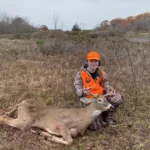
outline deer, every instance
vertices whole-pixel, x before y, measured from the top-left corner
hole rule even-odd
[[[29,99],[25,100],[19,104],[18,104],[9,112],[5,113],[5,114],[0,116],[0,124],[6,125],[23,130],[29,129],[33,132],[37,132],[33,129],[40,129],[39,133],[43,136],[49,141],[66,145],[69,145],[73,143],[73,138],[75,138],[78,134],[83,135],[88,126],[104,111],[106,111],[112,107],[113,107],[107,100],[105,96],[105,95],[98,96],[94,95],[95,97],[95,101],[90,102],[86,107],[76,108],[61,108],[48,105],[44,104],[33,99]],[[15,113],[17,113],[17,117],[16,118],[12,117]]]

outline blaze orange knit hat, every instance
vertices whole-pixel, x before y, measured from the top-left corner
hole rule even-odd
[[[87,60],[91,60],[92,59],[100,61],[100,56],[96,51],[92,51],[88,53],[87,56]]]

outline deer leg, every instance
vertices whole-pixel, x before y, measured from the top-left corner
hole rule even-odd
[[[76,137],[79,133],[79,131],[75,128],[74,128],[70,129],[71,138],[72,137]]]
[[[52,130],[45,130],[48,132],[43,131],[42,130],[41,135],[43,135],[49,138],[48,139],[48,140],[56,143],[60,143],[66,145],[70,145],[73,141],[72,136],[71,138],[71,134],[68,128],[63,125],[59,123],[57,123],[56,128],[59,134],[54,134],[50,131]],[[57,137],[60,136],[62,137]]]
[[[13,117],[14,113],[18,111],[18,107],[26,102],[26,100],[22,102],[21,103],[16,105],[13,109],[8,112],[5,112],[5,115],[9,117]],[[18,115],[18,114],[17,113],[17,115]]]
[[[64,139],[59,137],[53,136],[50,138],[48,138],[49,141],[62,144],[67,145],[69,145],[73,142],[64,141]]]
[[[5,115],[1,116],[0,117],[0,124],[5,124],[9,126],[11,126],[15,128],[21,129],[22,130],[26,128],[24,127],[26,127],[24,122],[22,122],[19,118],[15,119],[9,117]]]
[[[57,126],[56,126],[59,131],[59,132],[63,139],[63,142],[61,138],[61,141],[59,137],[59,140],[58,137],[55,137],[51,140],[54,140],[56,143],[58,140],[59,144],[61,142],[63,144],[68,145],[72,144],[73,140],[69,129],[65,126],[61,124],[57,124]]]
[[[10,111],[5,113],[5,115],[9,116],[7,117],[12,117],[17,110],[18,109],[18,105],[17,105]]]
[[[41,135],[43,136],[52,138],[52,135],[45,131],[41,131],[40,134]]]
[[[12,117],[17,110],[19,105],[20,105],[26,102],[27,101],[25,101],[21,102],[21,103],[16,105],[13,109],[8,112],[5,113],[5,115],[9,116],[7,117]]]
[[[57,137],[48,133],[49,132],[43,131],[39,134],[41,135],[48,138],[46,139],[52,142],[59,143],[66,145],[68,145],[66,141],[64,141],[63,137]]]

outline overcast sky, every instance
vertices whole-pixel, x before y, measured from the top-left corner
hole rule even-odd
[[[133,16],[146,12],[150,12],[150,0],[23,0],[0,0],[0,13],[4,12],[11,16],[16,16],[27,17],[30,21],[33,24],[37,26],[45,24],[46,25],[51,29],[53,29],[54,28],[53,19],[54,14],[59,17],[59,22],[58,24],[59,28],[66,30],[70,30],[75,23],[78,23],[82,29],[91,29],[95,27],[99,24],[104,20],[109,20],[109,21],[115,18],[124,18],[129,16]]]

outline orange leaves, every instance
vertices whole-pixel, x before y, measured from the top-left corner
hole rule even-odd
[[[110,21],[111,25],[116,25],[122,27],[124,27],[130,24],[132,24],[139,20],[143,20],[149,18],[150,18],[150,12],[146,12],[141,14],[140,14],[136,16],[130,16],[124,19],[125,18],[116,18]]]
[[[116,24],[120,26],[125,26],[129,24],[131,22],[129,20],[121,18],[117,18],[112,20],[111,19],[111,23],[110,21],[111,25],[112,25]]]

